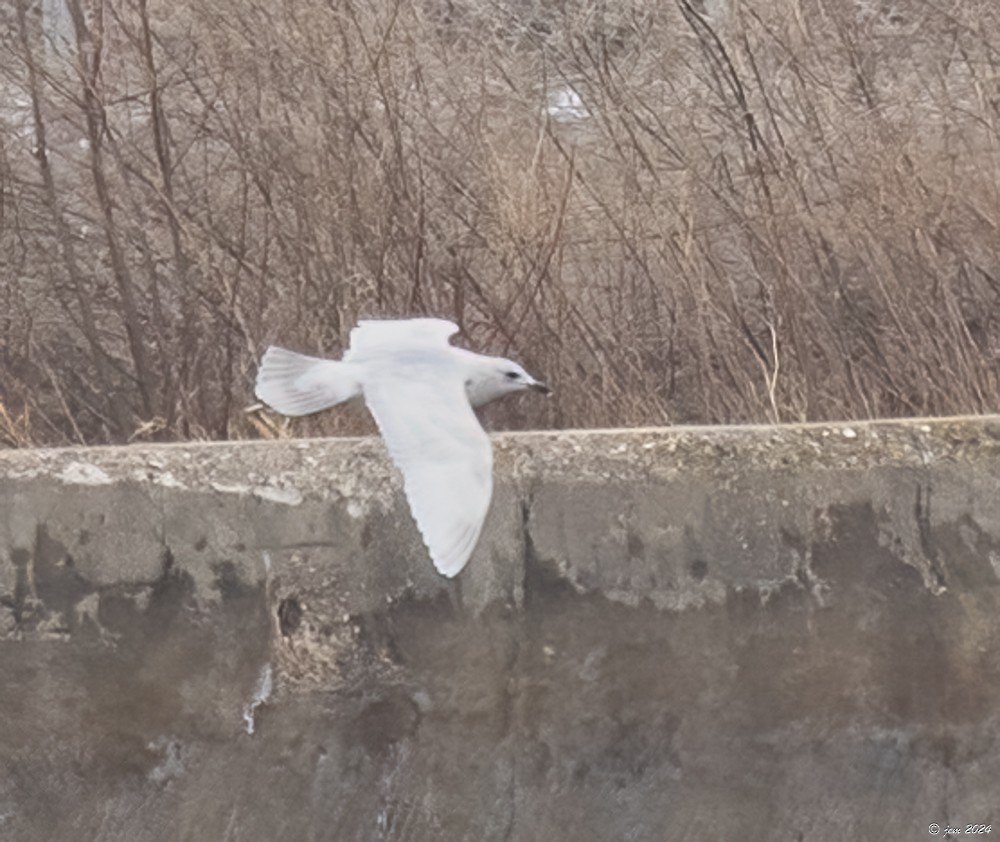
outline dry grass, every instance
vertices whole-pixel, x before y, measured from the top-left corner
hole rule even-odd
[[[33,442],[30,432],[31,426],[27,411],[18,417],[12,417],[4,405],[0,402],[0,446],[12,448],[33,446]]]
[[[998,408],[1000,363],[1000,11],[991,0],[843,4],[816,0],[731,0],[728,13],[706,18],[694,2],[532,3],[219,0],[210,4],[180,0],[78,0],[74,44],[46,50],[26,0],[21,0],[0,47],[0,80],[11,104],[0,120],[0,441],[8,445],[287,434],[288,428],[245,415],[256,359],[269,342],[334,355],[358,316],[432,314],[454,318],[472,347],[516,356],[557,388],[550,402],[510,401],[491,417],[494,425],[575,426],[806,420],[985,412]],[[337,433],[366,428],[362,414],[331,413],[295,423],[291,431]]]

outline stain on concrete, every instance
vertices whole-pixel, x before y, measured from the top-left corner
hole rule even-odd
[[[282,599],[278,604],[277,613],[278,624],[281,634],[287,637],[293,635],[301,625],[304,613],[302,605],[296,596],[292,595]]]

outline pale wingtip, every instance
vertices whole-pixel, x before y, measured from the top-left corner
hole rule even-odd
[[[478,528],[467,530],[466,534],[459,544],[454,545],[448,558],[443,559],[432,551],[429,545],[425,542],[435,568],[439,574],[446,578],[453,579],[467,566],[477,545],[482,525]]]
[[[463,561],[459,564],[439,564],[438,561],[432,558],[433,563],[436,570],[439,574],[448,579],[454,579],[466,567],[468,560]]]

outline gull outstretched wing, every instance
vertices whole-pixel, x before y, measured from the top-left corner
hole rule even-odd
[[[446,362],[419,356],[402,360],[390,370],[370,372],[364,383],[364,397],[386,443],[390,456],[403,475],[405,492],[412,513],[437,570],[446,577],[453,577],[465,566],[477,542],[485,520],[492,493],[492,452],[489,440],[469,404],[462,375]]]
[[[418,318],[405,320],[363,320],[350,332],[349,347],[343,357],[344,361],[361,361],[371,356],[400,351],[414,351],[447,348],[451,337],[460,330],[452,321],[434,318]]]

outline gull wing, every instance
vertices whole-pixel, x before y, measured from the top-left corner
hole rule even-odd
[[[363,320],[351,331],[348,350],[342,358],[346,361],[360,361],[372,356],[399,351],[437,350],[449,347],[449,339],[460,330],[452,321],[433,318],[418,318],[406,320]]]
[[[461,376],[442,376],[442,366],[426,362],[402,362],[389,373],[369,375],[364,382],[364,397],[386,443],[391,458],[403,475],[405,492],[411,511],[437,570],[446,577],[456,576],[466,564],[478,540],[489,507],[492,491],[492,454],[490,442],[468,402]]]

